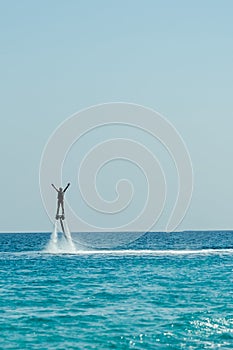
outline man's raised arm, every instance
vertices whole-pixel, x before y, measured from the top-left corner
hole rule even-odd
[[[55,184],[51,184],[54,189],[58,192],[59,192],[58,189],[53,185]]]
[[[69,182],[63,191],[63,193],[67,190],[70,185],[70,184]]]

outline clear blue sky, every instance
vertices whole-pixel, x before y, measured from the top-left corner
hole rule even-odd
[[[232,163],[233,143],[233,23],[232,18],[233,4],[231,0],[204,0],[102,1],[24,1],[0,1],[0,63],[1,169],[1,212],[0,231],[51,230],[51,225],[41,203],[38,181],[39,162],[44,145],[53,130],[66,118],[80,109],[99,103],[113,101],[133,102],[153,108],[168,118],[182,135],[189,149],[193,163],[195,179],[194,196],[188,213],[179,229],[231,229],[233,225],[233,167]]]

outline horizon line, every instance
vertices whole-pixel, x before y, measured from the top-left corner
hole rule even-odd
[[[233,228],[231,229],[227,228],[229,229],[189,229],[174,231],[161,231],[163,230],[155,231],[135,231],[137,230],[131,231],[74,231],[70,233],[145,233],[143,234],[150,233],[175,233],[194,232],[212,232],[210,231],[217,232],[223,232],[221,231],[228,232],[233,232]],[[4,234],[25,233],[53,233],[50,231],[34,231],[24,230],[22,231],[0,231],[0,234]]]

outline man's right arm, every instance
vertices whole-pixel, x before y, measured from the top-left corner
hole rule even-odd
[[[55,184],[51,184],[54,189],[58,192],[58,189],[53,185]]]

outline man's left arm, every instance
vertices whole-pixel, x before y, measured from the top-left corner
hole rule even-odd
[[[70,184],[69,182],[63,191],[64,194],[68,188],[70,185]]]

